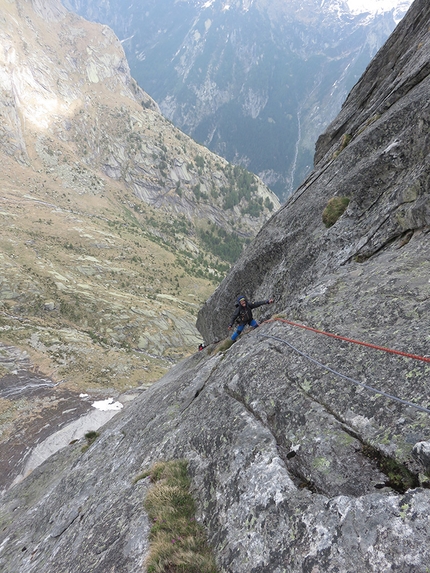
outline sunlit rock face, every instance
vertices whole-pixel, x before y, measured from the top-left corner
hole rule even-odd
[[[102,429],[96,441],[84,453],[82,440],[58,452],[3,496],[0,514],[0,566],[5,573],[60,572],[78,572],[135,572],[144,570],[150,539],[150,525],[142,503],[151,484],[149,479],[133,480],[157,460],[187,458],[200,522],[204,525],[220,570],[233,573],[378,572],[427,573],[430,554],[430,500],[429,477],[430,412],[429,377],[429,162],[428,158],[430,27],[430,6],[426,0],[417,0],[348,97],[341,112],[318,141],[314,171],[280,211],[274,214],[199,313],[198,326],[208,343],[225,336],[238,293],[259,300],[273,295],[275,302],[254,312],[262,326],[244,335],[226,351],[214,343],[180,363]],[[348,209],[327,229],[321,216],[330,198],[348,196]]]
[[[66,120],[71,120],[85,107],[90,107],[101,94],[90,95],[88,88],[91,84],[103,84],[105,95],[117,93],[137,103],[139,95],[155,110],[156,106],[144,92],[135,85],[129,74],[129,67],[112,31],[105,27],[101,33],[90,25],[85,26],[80,18],[71,15],[58,3],[33,3],[34,10],[29,17],[35,19],[34,26],[14,18],[16,11],[21,12],[20,6],[13,3],[3,2],[2,50],[0,54],[0,71],[2,79],[0,104],[2,109],[2,151],[10,155],[16,152],[25,160],[26,154],[26,140],[46,134],[55,135],[64,141],[70,127]],[[85,45],[84,52],[78,50]],[[28,8],[23,6],[22,12]]]
[[[232,213],[224,213],[221,189],[232,185],[224,173],[227,164],[176,130],[159,112],[158,106],[137,84],[132,77],[123,49],[110,28],[89,23],[64,9],[59,2],[44,6],[37,4],[28,19],[35,18],[34,24],[14,18],[17,6],[4,1],[4,26],[0,32],[3,48],[0,57],[1,90],[0,105],[2,116],[0,150],[26,164],[34,163],[37,167],[52,168],[57,162],[61,146],[66,146],[77,155],[76,159],[116,180],[122,180],[143,201],[189,217],[206,218],[217,224],[232,228],[228,221]],[[257,178],[253,178],[252,199],[261,198],[263,206],[256,216],[242,215],[244,235],[254,235],[271,212],[264,206],[264,200],[272,201],[272,209],[279,207],[279,201]],[[207,200],[201,200],[194,190],[196,185]],[[201,158],[199,166],[194,164],[196,156]],[[43,138],[52,137],[49,145]]]
[[[164,114],[184,131],[222,156],[253,171],[283,200],[300,184],[311,169],[316,139],[338,112],[348,92],[409,7],[411,0],[370,1],[310,0],[199,1],[182,2],[146,0],[134,3],[118,0],[109,1],[65,0],[67,6],[88,18],[111,26],[122,41],[134,76],[142,87],[155,98]]]

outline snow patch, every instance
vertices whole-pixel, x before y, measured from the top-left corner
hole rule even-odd
[[[369,13],[374,14],[386,12],[399,8],[405,8],[405,10],[409,7],[413,0],[347,0],[348,7],[353,14],[358,14]]]
[[[97,401],[92,404],[93,407],[99,410],[103,411],[116,410],[114,411],[120,410],[123,408],[123,404],[119,402],[114,402],[113,398],[108,398],[110,399],[99,401]]]

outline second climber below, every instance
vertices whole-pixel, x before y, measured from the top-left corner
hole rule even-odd
[[[263,301],[259,301],[251,303],[243,296],[239,296],[237,300],[237,308],[230,321],[228,328],[231,329],[236,321],[239,323],[235,331],[231,336],[231,340],[235,342],[247,324],[248,325],[254,328],[259,326],[258,322],[253,317],[252,310],[260,306],[273,303],[273,299],[268,299]]]

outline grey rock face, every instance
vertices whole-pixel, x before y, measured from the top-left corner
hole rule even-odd
[[[237,293],[260,299],[274,294],[275,307],[261,307],[261,317],[274,309],[283,320],[268,320],[222,354],[209,347],[178,365],[103,428],[96,442],[83,454],[79,442],[57,453],[3,497],[0,513],[0,568],[6,573],[141,572],[148,547],[149,524],[142,505],[149,481],[132,482],[134,477],[158,460],[184,457],[189,461],[199,520],[205,525],[221,571],[231,573],[379,573],[397,570],[402,573],[426,573],[430,557],[430,490],[426,486],[427,445],[430,441],[429,344],[429,250],[428,79],[430,7],[425,0],[416,0],[404,21],[354,89],[339,117],[320,140],[314,172],[282,209],[267,224],[199,314],[198,324],[207,341],[224,336]],[[351,197],[347,211],[327,230],[320,219],[329,198],[344,195]],[[371,348],[297,327],[291,321],[374,344]],[[421,359],[386,352],[377,346],[419,355]],[[346,147],[344,134],[352,136]]]
[[[105,428],[100,437],[85,455],[77,444],[54,456],[5,496],[1,512],[3,550],[0,554],[0,563],[4,572],[57,571],[82,571],[140,571],[147,547],[148,524],[142,505],[149,481],[132,482],[133,478],[156,460],[184,457],[190,460],[194,494],[199,504],[199,518],[206,526],[222,572],[324,571],[388,571],[395,562],[401,571],[425,571],[429,557],[428,550],[430,492],[419,488],[400,495],[389,489],[374,489],[385,477],[360,450],[362,436],[375,434],[380,406],[367,418],[359,414],[352,395],[342,408],[330,391],[321,399],[311,395],[299,378],[294,380],[286,367],[292,358],[270,341],[258,342],[252,334],[232,348],[224,359],[221,355],[209,357],[204,350],[176,367]]]
[[[427,101],[430,48],[425,24],[428,20],[429,10],[425,4],[415,1],[408,17],[401,23],[350,94],[339,116],[319,139],[315,159],[315,170],[291,198],[260,232],[257,238],[199,314],[198,327],[208,341],[223,336],[236,294],[244,293],[257,299],[272,295],[277,299],[276,310],[293,309],[299,314],[308,293],[314,288],[328,289],[327,275],[345,271],[351,277],[356,276],[355,286],[358,296],[364,296],[368,267],[384,261],[393,266],[387,277],[401,264],[407,281],[423,269],[405,254],[413,243],[412,251],[421,253],[424,266],[430,220],[428,202],[428,136],[426,126],[429,120]],[[331,228],[325,229],[321,214],[332,196],[346,196],[351,199],[347,211]],[[425,274],[419,280],[424,298],[427,291]],[[362,311],[372,320],[373,311],[366,304]],[[349,144],[341,150],[344,136],[348,136]],[[334,320],[325,313],[327,324]],[[409,304],[415,306],[416,300],[412,297]],[[382,273],[386,264],[380,264]]]
[[[413,453],[418,459],[427,471],[428,472],[430,468],[430,442],[420,442],[415,445],[413,449]]]

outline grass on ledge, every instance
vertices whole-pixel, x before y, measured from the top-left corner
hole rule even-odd
[[[85,434],[86,441],[87,439],[87,444],[82,447],[81,450],[83,453],[86,452],[99,436],[100,435],[98,432],[94,431],[90,431]]]
[[[189,491],[190,481],[187,471],[188,464],[186,460],[174,460],[167,462],[158,462],[148,471],[137,477],[134,481],[150,476],[152,484],[145,499],[145,507],[152,524],[150,532],[150,548],[146,563],[148,573],[217,573],[217,569],[213,555],[207,543],[203,528],[195,521],[195,503]]]
[[[210,352],[210,354],[216,354],[220,352],[224,352],[228,350],[234,343],[234,341],[229,337],[228,337],[215,346]]]

